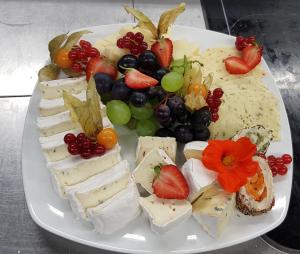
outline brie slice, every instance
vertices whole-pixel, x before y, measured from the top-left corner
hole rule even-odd
[[[61,97],[62,97],[63,90],[64,90],[70,93],[76,94],[86,89],[87,85],[86,76],[81,76],[83,77],[70,78],[47,81],[45,81],[39,82],[38,86],[40,90],[43,99],[55,99]]]
[[[129,182],[130,177],[130,173],[128,163],[125,159],[111,168],[105,171],[90,178],[85,181],[75,185],[66,187],[66,191],[71,207],[73,211],[77,216],[87,220],[86,210],[89,208],[94,207],[103,203],[107,200],[111,198],[116,194],[127,187]]]
[[[135,184],[131,179],[127,187],[127,188],[118,193],[103,203],[95,207],[87,209],[88,218],[91,220],[97,232],[103,234],[110,234],[114,232],[119,230],[124,227],[133,220],[140,214],[140,209],[138,199],[139,195]]]
[[[148,153],[153,149],[159,148],[160,149],[164,150],[169,157],[175,162],[176,158],[177,146],[176,139],[171,137],[158,137],[147,136],[143,137],[139,137],[138,142],[138,144],[136,152],[136,162],[137,164],[141,162],[142,160],[146,155]]]
[[[186,160],[193,158],[201,160],[202,156],[202,153],[205,148],[206,147],[208,143],[203,141],[194,141],[187,143],[184,147],[183,152],[185,156]]]
[[[187,160],[182,167],[182,172],[186,179],[189,186],[190,193],[189,196],[189,200],[192,202],[204,192],[216,179],[216,173],[213,171],[207,169],[200,160],[192,158],[188,160]]]
[[[192,205],[193,207],[193,216],[206,232],[210,235],[215,238],[219,237],[228,223],[235,210],[235,198],[236,194],[227,192],[222,189],[216,184],[212,184]]]
[[[153,193],[152,183],[155,176],[154,167],[161,164],[164,165],[170,164],[175,165],[174,163],[169,157],[166,153],[166,152],[161,149],[154,149],[148,153],[136,168],[133,172],[133,175],[135,182],[141,184],[142,187],[151,194]]]
[[[191,216],[192,212],[192,207],[190,203],[186,200],[164,199],[159,198],[154,195],[152,195],[145,198],[141,197],[139,198],[139,202],[144,212],[149,219],[152,230],[156,233],[162,234],[172,229],[187,220]]]

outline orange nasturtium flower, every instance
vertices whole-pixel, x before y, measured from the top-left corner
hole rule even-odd
[[[228,140],[212,140],[208,141],[208,145],[205,149],[202,154],[202,161],[205,166],[209,169],[218,172],[218,181],[223,188],[225,190],[229,192],[237,192],[241,187],[247,183],[247,179],[251,177],[257,173],[259,166],[257,162],[252,160],[252,159],[256,152],[256,145],[252,144],[248,137],[242,137],[236,141]]]

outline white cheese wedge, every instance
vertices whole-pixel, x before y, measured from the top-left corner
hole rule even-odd
[[[184,57],[185,55],[188,59],[189,58],[195,55],[199,55],[199,47],[196,43],[187,41],[185,40],[177,40],[173,41],[173,59],[180,59]]]
[[[114,148],[108,151],[103,155],[99,157],[95,157],[88,159],[83,159],[79,156],[71,156],[63,160],[56,162],[52,162],[47,164],[52,174],[54,186],[55,189],[62,198],[66,198],[66,194],[65,187],[73,185],[82,182],[93,176],[102,172],[110,168],[116,164],[121,161],[120,150],[120,146],[116,145]]]
[[[72,209],[76,216],[86,220],[87,218],[86,210],[89,208],[95,207],[103,203],[114,196],[116,194],[127,187],[130,179],[130,174],[128,162],[125,159],[111,168],[105,171],[90,178],[85,181],[75,185],[65,188]]]
[[[191,216],[192,212],[192,205],[188,201],[184,200],[167,199],[163,199],[159,198],[154,195],[152,195],[145,198],[141,197],[139,198],[139,202],[144,212],[149,219],[152,230],[156,233],[162,234],[172,229],[187,220]]]
[[[64,136],[68,133],[72,133],[77,134],[81,132],[83,132],[81,128],[76,128],[78,129],[73,129],[69,130],[53,135],[45,137],[40,137],[39,140],[41,144],[42,149],[47,161],[48,162],[52,162],[61,160],[66,158],[70,156],[70,155],[67,149],[67,145],[64,142]],[[103,126],[104,128],[113,127],[112,123],[110,121],[107,117],[103,117]]]
[[[49,116],[57,114],[63,112],[67,110],[64,104],[64,101],[62,97],[59,98],[50,100],[48,99],[41,99],[39,108],[40,110],[40,115],[43,116]],[[74,96],[82,101],[85,101],[86,99],[86,91],[83,91],[77,94],[73,94]],[[101,112],[102,116],[106,116],[106,106],[100,101]]]
[[[182,167],[182,172],[186,179],[189,186],[190,193],[189,194],[189,200],[192,202],[204,192],[216,179],[216,173],[213,171],[209,170],[203,165],[202,161],[197,159],[192,158],[188,160],[187,160]]]
[[[72,120],[70,116],[70,112],[68,110],[63,112],[62,112],[55,115],[44,117],[38,117],[37,120],[37,125],[40,131],[41,136],[47,137],[48,136],[54,135],[65,131],[73,129],[80,128],[80,125]],[[107,117],[103,117],[103,125],[106,126],[112,126],[112,125]]]
[[[161,164],[164,165],[170,164],[175,165],[174,163],[166,153],[164,150],[160,149],[154,149],[148,153],[136,168],[133,172],[133,175],[135,182],[141,184],[142,187],[151,194],[153,193],[152,183],[155,176],[154,167]]]
[[[191,158],[193,158],[201,160],[202,156],[202,153],[205,148],[206,147],[208,143],[203,141],[193,141],[186,144],[185,145],[183,151],[184,154],[186,159],[187,160]]]
[[[87,209],[88,218],[91,220],[97,232],[103,234],[111,234],[119,230],[124,227],[138,216],[140,215],[140,208],[138,200],[139,195],[135,184],[132,180],[128,184],[127,188],[118,193],[103,203],[95,207]]]
[[[136,162],[137,164],[141,162],[144,157],[153,149],[159,148],[160,149],[164,150],[167,154],[174,162],[176,161],[176,157],[177,147],[176,139],[171,137],[159,137],[146,136],[142,137],[139,137],[138,142],[136,153]]]
[[[80,77],[55,80],[39,82],[38,86],[40,90],[43,99],[54,99],[62,97],[62,94],[63,90],[64,90],[73,94],[77,94],[86,89],[87,86],[86,77],[84,76]]]
[[[235,198],[236,194],[227,192],[220,188],[217,184],[213,184],[210,188],[205,191],[193,204],[193,216],[206,232],[213,237],[216,238],[220,236],[231,217],[234,213],[235,209]]]

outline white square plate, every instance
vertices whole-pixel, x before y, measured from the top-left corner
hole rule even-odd
[[[283,221],[287,213],[290,197],[292,181],[292,167],[291,165],[287,175],[274,178],[275,205],[271,212],[257,217],[240,215],[233,217],[220,239],[214,239],[205,233],[192,217],[183,225],[164,235],[160,236],[153,234],[146,220],[142,215],[120,232],[109,236],[100,235],[93,231],[92,226],[76,219],[66,201],[60,199],[53,191],[45,160],[38,141],[39,135],[36,124],[36,119],[38,115],[39,93],[35,88],[29,107],[24,128],[22,151],[22,164],[24,188],[29,211],[34,221],[40,226],[53,233],[77,242],[95,247],[119,252],[136,253],[164,253],[168,252],[181,253],[197,253],[221,248],[237,244],[259,236],[273,229]],[[234,45],[235,38],[227,35],[206,30],[182,26],[173,26],[173,38],[197,42],[201,50],[213,47],[230,46]],[[281,142],[272,142],[268,153],[277,154],[287,153],[292,154],[292,147],[290,131],[287,115],[281,96],[269,69],[263,59],[262,64],[267,73],[263,81],[279,100],[281,123]],[[137,137],[133,132],[123,128],[118,128],[121,146],[127,148],[122,150],[123,157],[129,160],[133,169]],[[119,30],[125,24],[116,24],[87,28],[94,33],[85,37],[91,40],[103,37]]]

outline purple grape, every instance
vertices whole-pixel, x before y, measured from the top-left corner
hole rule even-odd
[[[174,135],[174,133],[169,129],[165,128],[161,128],[157,130],[155,134],[156,136],[163,137],[173,137]]]
[[[160,105],[156,108],[155,113],[156,118],[158,121],[159,122],[164,122],[166,121],[170,118],[171,114],[170,108],[166,105],[162,104]]]
[[[171,110],[173,111],[177,109],[178,107],[183,106],[184,102],[183,98],[179,96],[175,95],[176,96],[173,96],[169,98],[167,103]]]

